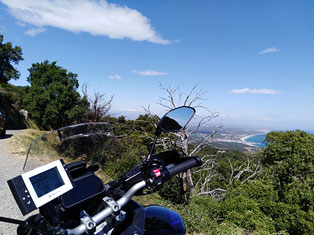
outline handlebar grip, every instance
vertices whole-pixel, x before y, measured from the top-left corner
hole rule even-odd
[[[190,158],[170,168],[166,169],[165,168],[166,172],[164,172],[165,177],[164,177],[166,180],[169,179],[175,175],[177,175],[177,174],[185,171],[193,167],[200,166],[204,163],[202,161],[198,156],[194,156],[192,157],[188,157]]]

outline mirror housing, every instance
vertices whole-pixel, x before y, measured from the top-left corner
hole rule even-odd
[[[192,118],[196,112],[194,108],[186,106],[182,106],[171,110],[164,115],[160,120],[157,125],[157,127],[160,131],[167,132],[178,132],[184,129],[185,127],[189,122]]]
[[[171,110],[164,115],[160,120],[157,125],[156,134],[149,153],[147,157],[143,160],[143,167],[146,168],[150,166],[152,161],[151,157],[153,153],[157,140],[159,136],[162,132],[178,132],[184,129],[196,112],[194,108],[187,106],[182,106]]]

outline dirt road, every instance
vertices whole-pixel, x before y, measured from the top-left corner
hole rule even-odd
[[[7,183],[7,180],[14,177],[19,175],[19,174],[23,173],[22,168],[25,159],[15,157],[11,155],[6,151],[5,144],[13,135],[19,132],[15,130],[7,130],[7,135],[4,137],[0,137],[0,216],[5,217],[9,217],[11,218],[24,220],[28,217],[23,217],[18,207],[15,202]],[[0,234],[6,235],[9,234],[16,234],[16,230],[17,226],[1,222],[0,223]]]

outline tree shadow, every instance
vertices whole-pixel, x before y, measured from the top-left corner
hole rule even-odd
[[[23,115],[19,110],[16,105],[12,104],[12,101],[9,96],[3,93],[0,93],[0,111],[5,114],[6,119],[7,123],[7,128],[14,130],[27,128],[27,123],[24,116]]]
[[[3,139],[8,139],[12,137],[14,135],[10,134],[7,134],[3,136],[0,136],[0,140]]]

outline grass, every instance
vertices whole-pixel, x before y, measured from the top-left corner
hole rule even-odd
[[[233,224],[226,224],[226,222],[218,224],[218,215],[215,214],[215,209],[217,209],[218,205],[215,201],[196,198],[188,205],[174,204],[171,202],[162,198],[158,193],[147,195],[134,197],[134,199],[144,206],[153,205],[158,205],[166,207],[178,212],[182,216],[186,226],[188,234],[245,234],[242,229]],[[29,170],[42,164],[62,158],[67,163],[77,160],[81,160],[59,155],[56,150],[56,146],[60,143],[58,136],[56,134],[52,134],[37,143],[33,143],[29,158],[30,162],[27,164],[32,167],[25,170]],[[47,133],[46,131],[41,131],[33,129],[26,129],[11,138],[8,143],[8,149],[10,153],[16,156],[25,158],[30,144],[39,137]],[[112,180],[104,171],[100,170],[96,173],[104,182],[108,182]]]
[[[144,196],[137,196],[132,199],[136,200],[136,201],[143,206],[156,205],[163,206],[175,211],[181,215],[185,224],[187,230],[187,234],[196,235],[203,235],[207,234],[211,235],[222,234],[242,235],[253,234],[257,234],[259,233],[249,232],[244,230],[233,223],[228,221],[220,221],[222,220],[218,214],[219,208],[219,203],[215,201],[209,197],[193,197],[189,204],[174,204],[171,202],[162,198],[158,193],[148,195]]]
[[[29,147],[30,144],[39,137],[44,134],[48,132],[44,131],[41,131],[33,129],[27,129],[21,131],[17,134],[15,135],[7,142],[6,146],[9,153],[17,157],[26,157],[27,151]]]
[[[30,144],[33,143],[28,157],[27,164],[25,170],[28,171],[52,161],[60,159],[59,155],[54,148],[54,144],[58,143],[56,139],[52,136],[47,139],[42,140],[38,142],[32,142],[39,137],[47,133],[46,131],[41,131],[33,129],[26,129],[13,136],[8,142],[6,146],[9,153],[17,157],[22,158],[26,158]]]
[[[63,155],[61,156],[56,150],[56,146],[60,145],[60,141],[56,133],[53,133],[47,136],[49,137],[43,139],[36,143],[33,143],[29,156],[27,165],[30,165],[30,168],[25,170],[32,169],[40,165],[51,162],[55,160],[62,159],[67,163],[75,161],[84,160],[79,158],[75,159]],[[21,158],[26,158],[29,146],[34,141],[41,136],[49,132],[46,131],[42,131],[35,129],[27,129],[21,131],[15,135],[7,142],[6,147],[8,152],[14,156]],[[112,178],[110,177],[100,168],[96,173],[105,183],[112,181]]]
[[[233,234],[237,235],[248,234],[270,234],[267,232],[262,230],[258,231],[248,231],[238,226],[234,223],[222,217],[222,207],[221,203],[216,201],[209,197],[193,197],[189,203],[185,205],[181,204],[175,204],[170,201],[163,198],[157,193],[144,196],[137,196],[133,198],[143,206],[154,205],[159,205],[173,210],[177,212],[182,216],[187,230],[187,234]],[[82,159],[78,158],[72,158],[62,155],[61,157],[56,150],[58,145],[60,142],[58,137],[55,133],[37,143],[33,144],[32,151],[30,156],[30,160],[34,160],[34,164],[39,162],[42,163],[50,162],[54,160],[62,158],[67,163]],[[28,145],[40,136],[48,132],[31,129],[27,129],[22,131],[10,139],[8,143],[8,149],[11,154],[20,157],[25,157],[27,152]],[[108,182],[112,179],[102,171],[98,171],[97,175],[106,182]],[[38,166],[32,164],[30,166]]]

